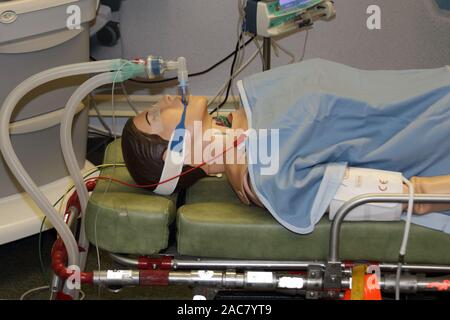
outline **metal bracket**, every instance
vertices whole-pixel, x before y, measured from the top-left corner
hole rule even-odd
[[[320,298],[321,296],[322,287],[323,281],[323,269],[321,266],[317,265],[310,265],[307,270],[306,294],[306,299],[316,300]]]
[[[323,288],[325,292],[325,298],[333,299],[337,299],[342,289],[342,281],[343,275],[342,264],[339,262],[329,262],[326,266],[325,271]]]

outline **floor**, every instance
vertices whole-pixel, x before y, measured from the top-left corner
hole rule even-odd
[[[19,299],[22,294],[31,289],[49,284],[51,275],[50,262],[50,251],[57,234],[53,231],[48,231],[43,233],[42,238],[42,253],[44,265],[44,273],[41,269],[39,259],[39,252],[38,247],[39,241],[38,236],[34,236],[1,246],[0,247],[0,259],[1,263],[0,268],[0,299]],[[86,286],[82,288],[86,296],[85,300],[108,299],[118,299],[116,300],[129,299],[137,300],[144,299],[192,299],[192,290],[187,287],[136,288],[126,288],[116,294],[105,288],[99,290],[93,287]],[[124,268],[113,262],[105,252],[100,252],[100,258],[102,269],[117,269]],[[91,247],[88,257],[87,270],[93,270],[97,269],[97,261],[95,248]],[[41,299],[45,300],[49,298],[49,291],[45,290],[28,296],[27,299]]]

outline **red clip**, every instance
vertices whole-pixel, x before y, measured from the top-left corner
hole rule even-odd
[[[155,258],[145,256],[139,257],[138,262],[138,269],[143,270],[159,269],[162,270],[169,270],[173,267],[172,266],[173,257],[169,256],[153,257]]]
[[[58,292],[56,298],[58,300],[69,301],[74,299],[71,296],[66,294],[62,292]]]

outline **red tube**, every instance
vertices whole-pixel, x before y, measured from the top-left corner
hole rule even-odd
[[[167,270],[140,270],[139,275],[139,282],[141,286],[168,286],[169,282],[169,271]]]
[[[86,186],[89,192],[93,191],[95,189],[97,182],[98,181],[87,181],[86,184]]]
[[[148,270],[155,269],[166,270],[170,270],[172,269],[172,265],[173,257],[171,256],[167,256],[157,257],[153,258],[145,256],[141,256],[138,260],[138,269],[141,270]]]
[[[81,209],[79,200],[77,192],[73,192],[69,199],[68,199],[66,207],[66,213],[68,213],[69,209],[74,206],[77,208],[78,212],[81,212]],[[86,187],[88,191],[89,192],[93,191],[95,188],[97,181],[93,180],[91,180],[86,182]]]
[[[56,293],[56,300],[61,301],[71,301],[75,299],[70,295],[67,294],[62,291],[60,291]]]
[[[75,191],[70,197],[67,202],[66,209],[66,213],[68,213],[69,209],[72,207],[76,207],[79,213],[80,211],[81,213],[81,208],[79,200],[78,195]]]
[[[66,294],[62,292],[58,292],[56,296],[56,300],[63,301],[71,301],[74,299],[71,296]]]
[[[67,262],[68,258],[66,249],[64,243],[59,237],[55,242],[53,246],[51,255],[52,259],[52,268],[56,275],[58,275],[61,279],[66,280],[72,275],[73,275],[74,271],[67,268]],[[77,192],[74,192],[68,200],[66,208],[66,215],[71,215],[70,207],[75,207],[80,213],[81,211],[80,203]],[[82,284],[93,284],[93,272],[80,272],[80,280]],[[96,185],[96,181],[89,181],[85,183],[88,191],[93,191]],[[62,293],[58,293],[58,299],[64,300],[69,297],[70,297]],[[80,248],[79,247],[80,251],[84,251],[84,248]],[[67,221],[69,220],[67,216]]]
[[[74,271],[70,270],[66,267],[67,261],[67,252],[63,242],[61,239],[57,239],[52,249],[52,268],[56,275],[65,280],[71,276]],[[80,280],[82,284],[93,284],[93,272],[81,272],[80,276]]]

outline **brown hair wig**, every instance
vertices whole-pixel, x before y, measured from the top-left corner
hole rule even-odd
[[[134,125],[133,118],[129,118],[123,130],[121,144],[125,164],[132,178],[140,185],[146,185],[158,183],[160,179],[164,165],[163,156],[168,147],[169,141],[162,139],[159,135],[153,134],[148,134],[141,131]],[[175,191],[178,192],[189,187],[202,178],[207,175],[202,169],[198,169],[180,177]],[[184,172],[192,168],[191,166],[184,166],[182,171]],[[154,190],[156,187],[148,189]]]

